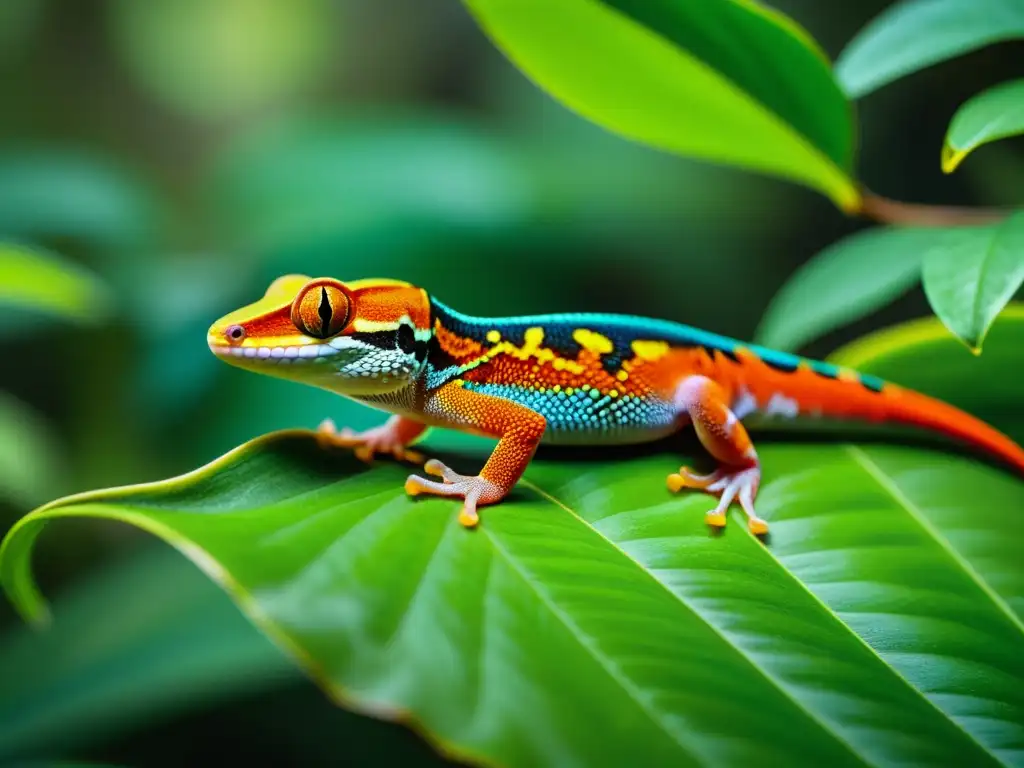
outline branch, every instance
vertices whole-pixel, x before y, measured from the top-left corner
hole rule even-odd
[[[938,206],[907,203],[885,198],[863,189],[860,211],[861,215],[882,223],[910,226],[932,227],[977,226],[998,223],[1012,213],[1012,209],[983,208],[971,208],[951,206]]]

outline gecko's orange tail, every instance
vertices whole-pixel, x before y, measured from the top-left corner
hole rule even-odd
[[[748,377],[747,382],[756,383],[754,394],[759,401],[770,402],[775,392],[790,398],[801,413],[880,424],[903,425],[939,434],[998,459],[1024,474],[1024,449],[1012,439],[981,419],[937,398],[849,370],[838,370],[829,365],[826,374],[822,370],[824,365],[811,362],[798,366],[796,371],[786,373],[770,371],[764,365],[755,377]]]
[[[998,458],[1015,468],[1019,473],[1024,474],[1024,449],[1011,438],[985,422],[950,404],[918,392],[887,384],[878,398],[882,401],[881,414],[883,421],[917,427],[939,433]]]

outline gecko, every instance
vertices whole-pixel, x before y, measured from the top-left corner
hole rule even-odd
[[[261,298],[218,319],[207,331],[208,346],[219,359],[244,369],[327,390],[391,414],[381,425],[357,433],[326,418],[316,430],[319,438],[353,448],[363,460],[382,454],[402,459],[416,453],[410,449],[431,427],[455,429],[498,441],[477,475],[462,475],[434,458],[423,463],[423,471],[437,480],[410,474],[404,486],[409,495],[431,494],[462,499],[458,521],[470,529],[479,523],[479,508],[502,501],[522,477],[540,444],[607,446],[656,441],[690,426],[716,463],[711,474],[698,474],[685,465],[666,476],[669,492],[691,489],[718,498],[706,517],[707,525],[724,528],[728,509],[737,501],[755,535],[767,534],[769,525],[754,508],[763,470],[744,420],[753,415],[826,417],[905,425],[941,433],[1024,471],[1024,449],[994,427],[943,401],[847,368],[753,345],[675,322],[623,314],[571,313],[489,318],[463,314],[414,284],[392,279],[339,280],[286,273],[272,282]]]

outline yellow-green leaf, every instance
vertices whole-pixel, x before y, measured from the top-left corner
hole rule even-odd
[[[776,175],[818,189],[846,211],[857,210],[860,192],[851,177],[854,142],[850,107],[832,76],[830,62],[806,32],[784,15],[750,0],[703,0],[700,4],[678,0],[464,0],[491,40],[530,78],[565,105],[611,131],[663,150]]]
[[[983,144],[1007,137],[1024,133],[1024,78],[997,85],[973,97],[959,107],[949,126],[942,151],[941,163],[944,173],[952,173],[969,153]]]
[[[15,244],[0,243],[0,306],[6,305],[35,311],[77,322],[92,323],[105,318],[111,307],[110,297],[105,286],[93,274],[78,266],[42,250]]]

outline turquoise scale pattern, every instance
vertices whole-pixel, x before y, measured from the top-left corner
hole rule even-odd
[[[575,389],[568,395],[565,390],[539,389],[510,384],[494,384],[465,381],[461,384],[466,389],[483,394],[498,396],[521,404],[546,417],[551,438],[570,443],[574,437],[593,439],[594,434],[603,435],[610,440],[619,439],[632,439],[644,436],[649,439],[652,433],[671,431],[677,416],[671,404],[660,400],[621,395],[614,398],[595,389],[587,390]]]

